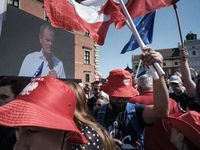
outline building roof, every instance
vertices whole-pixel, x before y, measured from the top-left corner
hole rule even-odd
[[[133,73],[134,71],[130,68],[129,68],[128,64],[127,67],[123,70],[129,71],[127,72]]]
[[[190,31],[191,32],[186,35],[186,36],[191,35],[196,35],[196,34]]]

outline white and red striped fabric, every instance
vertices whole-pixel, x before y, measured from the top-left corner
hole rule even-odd
[[[99,79],[100,83],[102,79],[102,74],[98,73]]]
[[[190,71],[196,71],[192,68],[190,68]]]
[[[74,0],[44,0],[44,7],[48,17],[51,23],[54,27],[72,30],[88,32],[94,39],[99,45],[103,45],[109,26],[111,23],[115,22],[115,27],[118,29],[125,25],[124,20],[126,20],[125,16],[124,16],[120,5],[118,0],[86,0],[81,2],[81,5]],[[161,0],[163,1],[157,0],[123,0],[123,1],[127,8],[130,14],[132,19],[142,16],[162,7],[167,7],[175,3],[180,0]]]
[[[182,78],[182,75],[178,72],[176,70],[177,75],[181,78]]]

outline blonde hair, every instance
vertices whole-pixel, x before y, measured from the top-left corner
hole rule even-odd
[[[79,128],[85,125],[88,125],[94,129],[98,133],[101,140],[102,149],[107,150],[116,150],[114,141],[113,140],[113,139],[105,128],[101,125],[90,115],[87,105],[87,99],[83,90],[83,89],[78,86],[79,85],[72,81],[65,81],[66,84],[75,92],[77,99],[77,103],[74,114],[74,120],[78,129],[81,129]]]

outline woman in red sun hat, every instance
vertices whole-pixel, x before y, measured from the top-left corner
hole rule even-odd
[[[198,112],[194,111],[190,111],[184,114],[180,113],[170,114],[165,120],[169,123],[169,127],[171,127],[167,129],[171,129],[171,134],[170,141],[176,146],[178,150],[200,150],[200,141],[199,143],[200,137],[200,115]]]
[[[76,96],[72,89],[63,82],[55,78],[48,76],[45,77],[39,77],[32,80],[21,92],[13,101],[5,105],[0,107],[0,125],[11,127],[15,127],[15,133],[17,141],[14,146],[14,150],[72,150],[68,148],[68,143],[74,143],[82,145],[89,143],[82,134],[77,128],[75,123],[73,119],[74,117],[74,112],[76,105]]]

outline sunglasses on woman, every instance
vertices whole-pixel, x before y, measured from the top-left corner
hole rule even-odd
[[[96,105],[100,107],[102,105],[100,104],[95,104],[96,107]]]

